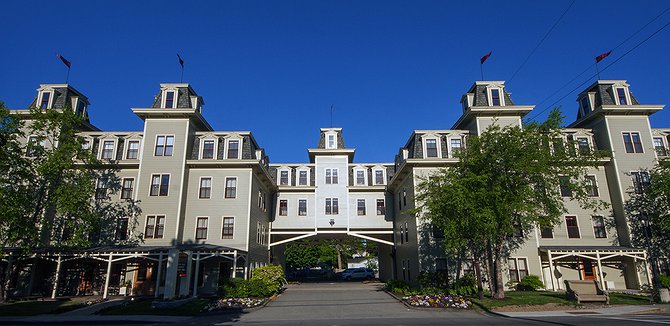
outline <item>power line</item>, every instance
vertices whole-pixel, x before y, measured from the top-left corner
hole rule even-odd
[[[640,42],[602,69],[600,71],[602,72],[606,70],[643,44],[657,34],[670,25],[670,21],[660,28],[658,29],[646,38]],[[529,119],[533,119],[546,111],[581,87],[592,79],[598,75],[596,74],[593,75],[566,94],[541,111],[536,114]]]
[[[567,13],[576,1],[577,0],[573,0],[567,8],[563,12],[546,33],[543,37],[526,58],[507,81],[508,86],[511,81],[524,66],[540,46],[546,39],[553,30]]]

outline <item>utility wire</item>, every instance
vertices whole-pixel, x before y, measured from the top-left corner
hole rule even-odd
[[[567,13],[576,1],[577,0],[573,0],[560,16],[545,34],[539,42],[533,49],[530,53],[522,63],[507,81],[508,85],[511,81],[524,66],[529,60],[536,51],[558,24]]]
[[[670,25],[670,21],[658,29],[646,38],[637,44],[615,60],[599,71],[602,72],[606,70],[643,44],[657,34]],[[593,78],[597,76],[597,74],[593,75],[566,94],[541,111],[534,115],[531,119],[533,119],[543,113],[550,108],[580,88],[587,83]]]

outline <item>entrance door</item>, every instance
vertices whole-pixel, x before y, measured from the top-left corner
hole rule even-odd
[[[581,259],[580,261],[582,272],[582,279],[585,280],[595,280],[596,278],[595,274],[595,270],[593,266],[593,262],[591,260],[585,259]]]

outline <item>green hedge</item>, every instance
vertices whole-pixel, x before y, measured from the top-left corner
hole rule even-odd
[[[253,297],[257,298],[264,297],[269,297],[280,292],[282,290],[285,283],[283,270],[281,266],[269,265],[254,269],[251,279],[247,280],[235,278],[226,280],[226,282],[219,287],[219,296],[227,298],[246,298]]]

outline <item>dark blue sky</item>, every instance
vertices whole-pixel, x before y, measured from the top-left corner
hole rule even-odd
[[[345,144],[357,149],[356,162],[390,162],[414,129],[450,129],[461,113],[459,98],[480,75],[479,58],[491,50],[495,51],[484,67],[486,80],[508,80],[571,1],[242,1],[11,1],[2,3],[0,67],[0,99],[11,108],[26,108],[40,83],[64,83],[66,68],[55,56],[56,51],[73,63],[69,83],[89,97],[91,121],[103,130],[141,130],[143,124],[129,109],[150,106],[161,82],[179,82],[178,51],[186,62],[184,77],[205,100],[204,115],[216,130],[251,130],[274,162],[307,162],[306,148],[317,146],[318,128],[330,126],[329,107],[334,104],[333,126],[344,128]],[[521,71],[507,85],[517,104],[538,104],[590,65],[590,71],[535,109],[539,112],[559,98],[568,123],[576,117],[576,93],[567,93],[595,73],[594,56],[612,49],[669,6],[670,2],[660,1],[577,1]],[[637,99],[646,104],[664,104],[670,102],[666,80],[670,73],[670,26],[605,71],[601,79],[627,79]],[[603,68],[670,20],[669,11],[602,61]],[[670,108],[652,116],[652,127],[670,127]]]

